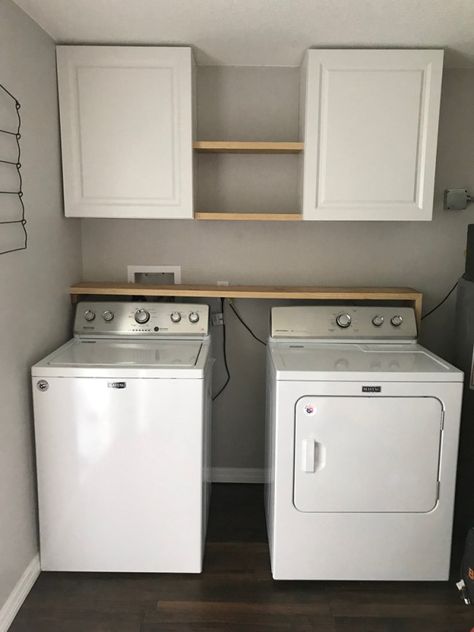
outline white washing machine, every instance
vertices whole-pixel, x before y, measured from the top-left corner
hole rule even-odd
[[[412,308],[338,306],[274,307],[268,351],[268,385],[266,458],[266,513],[272,571],[274,579],[317,580],[447,580],[449,572],[456,467],[463,373],[416,343],[417,327]]]
[[[208,305],[119,302],[88,302],[77,305],[73,339],[32,367],[39,507],[41,569],[55,571],[201,572],[210,492],[211,359],[209,352]]]

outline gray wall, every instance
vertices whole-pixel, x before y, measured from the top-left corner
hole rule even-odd
[[[0,609],[27,565],[37,552],[34,470],[32,451],[32,420],[29,369],[32,364],[68,337],[70,329],[67,286],[81,276],[80,223],[63,218],[60,182],[60,166],[54,44],[50,38],[29,18],[8,0],[1,0],[0,5],[0,79],[21,102],[23,123],[22,156],[25,204],[29,235],[29,250],[0,256],[0,403]]]
[[[463,272],[466,226],[469,221],[474,222],[474,208],[457,214],[442,211],[442,193],[445,188],[465,186],[474,191],[474,121],[472,115],[474,99],[474,70],[452,70],[446,72],[443,87],[434,220],[426,223],[390,222],[257,223],[174,221],[86,220],[82,222],[83,250],[83,278],[87,280],[125,280],[127,264],[181,264],[184,283],[212,283],[222,279],[233,283],[387,286],[410,285],[424,292],[426,309],[435,304]],[[298,74],[295,69],[209,68],[198,70],[198,105],[199,139],[268,139],[281,140],[297,138]],[[264,373],[264,349],[252,339],[228,311],[228,352],[233,381],[215,405],[214,466],[261,468],[263,460]],[[221,156],[200,158],[199,210],[296,210],[296,164],[294,156]],[[423,324],[422,342],[448,359],[451,355],[453,304],[452,300]],[[239,301],[236,306],[262,337],[267,335],[269,302]],[[218,363],[217,381],[222,382],[222,365]]]

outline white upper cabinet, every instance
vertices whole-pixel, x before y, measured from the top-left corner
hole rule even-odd
[[[305,142],[302,185],[302,207],[304,220],[431,220],[432,214],[443,52],[439,50],[348,50],[308,50],[302,71],[301,134]]]
[[[130,218],[191,218],[193,214],[193,150],[192,51],[187,47],[58,46],[57,53],[65,208],[66,216]]]

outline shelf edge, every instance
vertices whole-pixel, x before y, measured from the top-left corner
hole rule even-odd
[[[304,149],[304,143],[295,141],[282,142],[276,141],[195,141],[193,144],[193,149],[199,152],[220,153],[301,153]]]
[[[303,218],[301,214],[297,213],[246,213],[230,212],[226,213],[214,212],[194,212],[194,219],[201,221],[302,221]]]

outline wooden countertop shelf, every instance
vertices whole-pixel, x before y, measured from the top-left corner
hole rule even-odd
[[[361,287],[357,288],[308,286],[227,286],[205,285],[154,285],[134,283],[110,282],[79,282],[70,287],[71,302],[78,302],[80,295],[113,296],[160,296],[208,298],[237,298],[260,299],[369,301],[379,302],[384,301],[397,301],[404,302],[415,308],[418,324],[421,322],[422,294],[413,288],[401,287]]]
[[[305,145],[301,142],[284,142],[256,141],[195,141],[192,148],[199,152],[214,153],[266,153],[293,154],[302,152]]]

